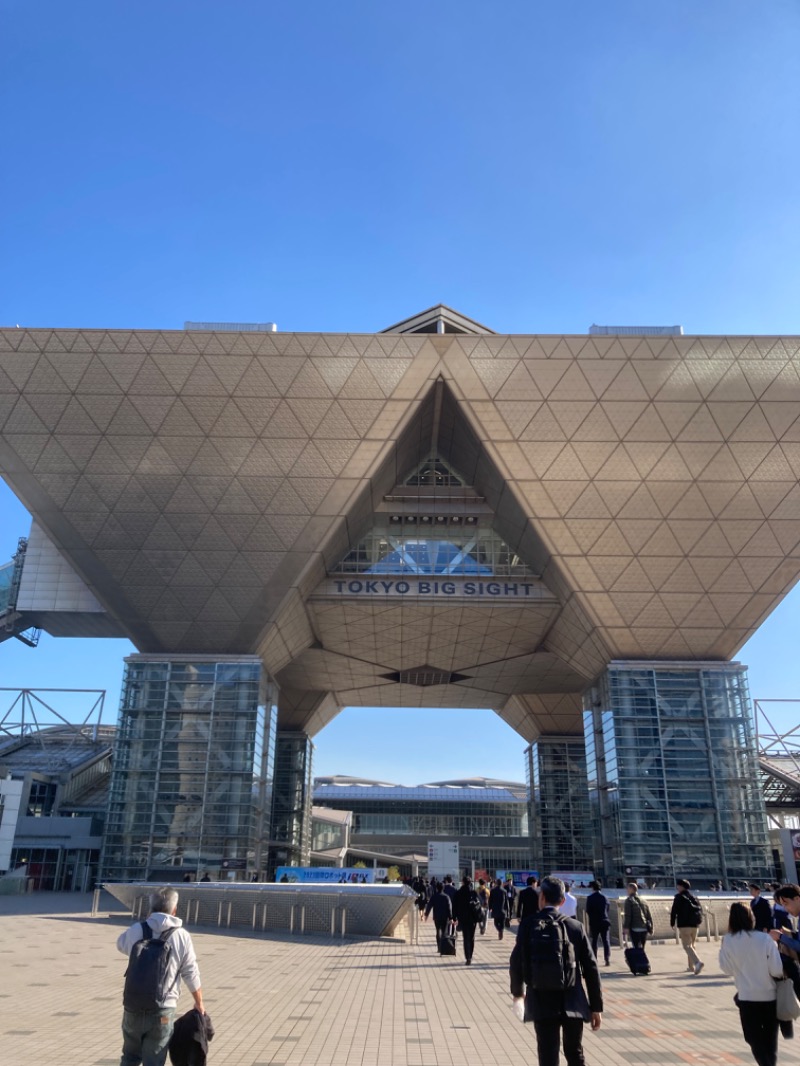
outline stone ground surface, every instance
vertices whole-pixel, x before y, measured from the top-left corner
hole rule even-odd
[[[506,967],[514,936],[499,942],[493,929],[478,939],[473,964],[436,955],[432,926],[422,924],[418,945],[376,940],[333,941],[317,937],[273,937],[193,929],[207,1008],[218,1031],[208,1055],[210,1066],[454,1066],[535,1062],[533,1027],[519,1023],[512,1014]],[[3,1066],[20,1066],[27,1062],[56,1062],[63,1066],[117,1066],[120,1048],[121,989],[125,960],[114,948],[117,935],[131,920],[110,897],[104,897],[98,918],[89,917],[90,896],[45,893],[23,897],[0,897],[0,1047]],[[600,1033],[587,1033],[584,1041],[588,1066],[621,1066],[633,1063],[745,1064],[752,1062],[740,1031],[731,982],[718,971],[716,943],[698,945],[707,967],[699,977],[684,972],[686,956],[674,943],[649,947],[653,976],[634,979],[625,968],[620,949],[613,949],[611,968],[602,970],[606,1008]],[[798,1062],[800,1033],[796,1044],[781,1041],[780,1063]],[[179,1010],[190,1010],[191,998],[184,989]]]

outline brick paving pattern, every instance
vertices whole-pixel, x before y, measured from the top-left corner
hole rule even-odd
[[[498,941],[491,927],[477,942],[472,967],[465,967],[462,957],[438,958],[431,925],[421,926],[419,946],[393,941],[252,935],[192,928],[202,975],[206,1005],[218,1032],[208,1055],[210,1066],[460,1066],[470,1063],[535,1062],[533,1027],[517,1022],[512,1013],[506,966],[514,936]],[[89,896],[44,894],[19,898],[0,897],[0,1036],[3,1063],[13,1066],[29,1061],[57,1061],[63,1066],[118,1066],[120,1049],[121,988],[126,959],[115,950],[116,936],[130,922],[129,916],[102,909],[97,919],[89,917]],[[654,972],[648,979],[631,977],[618,949],[613,951],[611,968],[602,970],[606,1010],[599,1034],[585,1033],[588,1066],[622,1066],[626,1064],[749,1064],[752,1060],[741,1036],[731,982],[717,970],[717,944],[702,942],[699,951],[707,966],[699,977],[685,972],[685,953],[672,943],[648,948]],[[781,1042],[780,1063],[798,1062],[793,1044]],[[183,990],[180,1011],[191,1009],[191,997]]]

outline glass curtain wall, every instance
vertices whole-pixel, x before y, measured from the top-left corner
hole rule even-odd
[[[592,815],[587,785],[585,742],[583,736],[542,736],[526,750],[530,803],[531,835],[534,864],[543,874],[555,871],[587,871],[592,869]]]
[[[277,733],[275,786],[272,814],[272,844],[269,863],[270,875],[280,865],[306,865],[310,864],[313,754],[314,745],[306,733],[286,731]]]
[[[173,878],[184,875],[243,876],[265,869],[272,807],[277,709],[272,688],[263,675],[260,659],[249,656],[225,659],[195,657],[167,660],[160,657],[130,656],[126,662],[112,776],[102,868],[105,879]]]
[[[745,668],[736,663],[661,665],[612,663],[597,685],[586,694],[584,719],[588,768],[588,788],[597,829],[594,865],[607,878],[640,877],[649,882],[672,883],[676,877],[688,876],[701,887],[717,880],[763,878],[769,875],[767,820],[759,784],[753,720]]]

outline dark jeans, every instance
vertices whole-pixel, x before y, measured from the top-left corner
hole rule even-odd
[[[740,1001],[737,996],[737,1001],[744,1038],[750,1047],[754,1059],[758,1066],[776,1066],[777,1060],[778,1026],[775,1001],[762,1002],[752,1001]]]
[[[140,1012],[124,1011],[122,1024],[123,1047],[119,1066],[163,1066],[166,1061],[169,1042],[173,1028],[175,1008],[163,1008],[155,1012]]]
[[[632,946],[636,948],[644,948],[647,940],[648,935],[647,931],[638,931],[630,930],[630,935]]]
[[[563,1017],[541,1021],[535,1021],[534,1026],[537,1038],[539,1066],[559,1066],[559,1056],[562,1030],[563,1032],[563,1048],[567,1066],[585,1066],[582,1044],[583,1027],[584,1023],[581,1019]]]
[[[602,941],[604,952],[604,958],[607,963],[610,959],[611,950],[610,937],[610,926],[606,926],[600,927],[590,927],[590,936],[592,948],[596,958],[598,955],[598,940]]]
[[[474,951],[474,947],[476,924],[459,923],[459,932],[461,933],[465,958],[470,961]]]

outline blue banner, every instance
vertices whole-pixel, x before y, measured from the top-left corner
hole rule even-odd
[[[355,868],[279,866],[276,873],[276,883],[285,883],[372,884],[382,882],[387,874],[387,870],[383,868]]]

